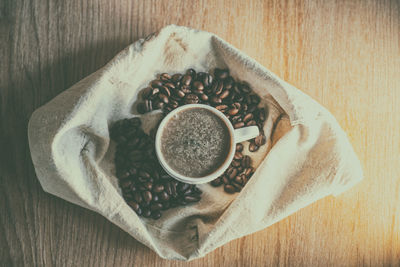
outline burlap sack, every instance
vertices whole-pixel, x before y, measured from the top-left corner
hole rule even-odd
[[[71,202],[99,213],[164,258],[186,260],[201,257],[227,242],[262,229],[284,218],[298,210],[326,196],[340,194],[362,179],[362,171],[358,160],[345,134],[331,114],[312,99],[277,77],[258,63],[213,34],[182,27],[168,26],[156,34],[140,40],[126,48],[105,66],[76,84],[34,112],[29,123],[29,141],[31,153],[37,176],[44,190]],[[256,172],[241,193],[233,195],[224,193],[222,188],[214,188],[206,184],[199,187],[204,191],[200,203],[167,210],[159,221],[138,217],[125,202],[121,195],[114,172],[113,158],[114,146],[109,137],[109,126],[118,119],[135,116],[135,105],[138,93],[149,81],[161,72],[176,73],[191,68],[201,71],[211,70],[217,67],[229,67],[234,77],[249,82],[262,99],[269,112],[264,128],[268,141],[255,155]],[[151,128],[151,121],[160,116],[158,111],[143,117]]]

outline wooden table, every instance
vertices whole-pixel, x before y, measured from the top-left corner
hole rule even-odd
[[[154,1],[102,0],[40,1],[2,0],[0,4],[0,30],[1,46],[0,69],[0,133],[1,137],[0,164],[0,266],[57,266],[263,266],[353,266],[357,265],[386,266],[400,264],[400,8],[400,1],[264,1]],[[337,198],[329,197],[307,207],[265,230],[229,243],[201,259],[187,263],[164,260],[101,216],[45,193],[38,182],[31,161],[27,140],[27,125],[29,117],[34,110],[81,79],[104,65],[119,51],[131,43],[171,23],[214,32],[246,53],[287,81],[313,97],[329,109],[347,132],[364,168],[365,180]]]

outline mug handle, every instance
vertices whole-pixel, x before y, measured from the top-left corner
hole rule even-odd
[[[260,134],[259,129],[257,126],[247,126],[249,127],[245,127],[237,129],[234,130],[234,139],[235,143],[239,143],[256,137]]]

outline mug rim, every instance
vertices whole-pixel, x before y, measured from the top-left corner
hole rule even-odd
[[[235,151],[234,149],[235,145],[234,134],[234,130],[233,126],[229,120],[222,112],[211,106],[203,104],[187,104],[173,110],[163,118],[157,130],[155,141],[155,146],[156,154],[160,164],[166,172],[174,178],[182,182],[193,184],[200,184],[209,182],[217,178],[224,173],[229,166],[234,157]],[[231,141],[230,144],[230,150],[226,158],[223,163],[216,170],[209,174],[205,176],[201,177],[191,177],[185,176],[177,172],[170,167],[166,162],[164,156],[161,151],[161,139],[163,131],[167,123],[174,115],[187,109],[191,109],[192,108],[202,108],[206,109],[210,111],[221,119],[225,124],[228,129],[230,136]]]

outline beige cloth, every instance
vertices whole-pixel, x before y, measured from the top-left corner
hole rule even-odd
[[[76,84],[34,112],[29,123],[29,142],[33,161],[38,179],[45,191],[86,208],[96,211],[164,258],[186,260],[201,257],[227,242],[260,230],[288,216],[298,210],[326,196],[340,194],[362,179],[361,166],[345,134],[331,114],[307,95],[277,77],[258,63],[215,35],[210,33],[172,25],[149,37],[139,40],[122,51],[105,66]],[[240,194],[229,195],[224,193],[222,187],[214,188],[206,184],[199,187],[204,191],[201,201],[193,205],[171,209],[165,212],[159,221],[139,218],[127,205],[121,195],[114,172],[113,160],[114,144],[110,142],[108,129],[111,124],[119,119],[135,116],[135,105],[138,93],[157,74],[164,72],[172,73],[183,72],[189,68],[204,71],[227,66],[235,78],[248,81],[263,100],[262,104],[270,110],[264,128],[269,143],[256,153],[255,165],[259,167]],[[156,111],[143,117],[148,124],[161,114]]]

